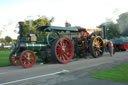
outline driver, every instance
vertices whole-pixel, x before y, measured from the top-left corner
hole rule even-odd
[[[82,37],[85,38],[89,37],[89,33],[85,30],[87,29],[83,30],[80,32]]]

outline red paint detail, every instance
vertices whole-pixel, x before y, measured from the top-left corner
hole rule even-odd
[[[36,61],[36,57],[34,53],[30,51],[26,51],[22,53],[21,58],[21,65],[24,67],[32,67],[34,65]]]
[[[88,32],[83,31],[79,32],[84,34],[81,36],[85,37],[89,37],[89,36]]]
[[[84,32],[83,37],[88,37],[90,35],[86,32]]]
[[[126,45],[120,45],[119,48],[122,49],[128,49],[128,44],[124,44]]]
[[[12,54],[10,59],[11,59],[12,64],[16,66],[19,66],[20,65],[19,60],[19,56],[14,56],[14,54]]]
[[[73,53],[73,44],[72,43],[69,39],[63,38],[59,40],[58,41],[56,44],[56,54],[57,58],[60,62],[65,63],[69,61],[70,61],[71,57],[72,59]]]

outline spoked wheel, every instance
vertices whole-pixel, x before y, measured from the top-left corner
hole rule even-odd
[[[95,37],[90,40],[89,49],[90,54],[95,58],[98,57],[102,56],[104,51],[104,47],[102,38],[99,36],[97,36]]]
[[[20,62],[23,67],[27,68],[28,67],[32,67],[35,63],[36,62],[36,58],[35,54],[31,51],[25,51],[21,54],[20,58]]]
[[[9,60],[11,64],[15,66],[19,66],[20,65],[19,60],[19,55],[18,57],[14,51],[12,52],[11,53],[9,57]]]
[[[72,58],[74,49],[73,50],[73,45],[71,41],[69,39],[65,38],[61,38],[56,40],[55,40],[52,45],[52,51],[51,49],[52,56],[54,59],[55,60],[59,62],[60,63],[65,63],[69,62]]]
[[[54,41],[55,40],[61,37],[60,36],[57,32],[49,32],[47,36],[47,41],[48,45],[51,45]]]

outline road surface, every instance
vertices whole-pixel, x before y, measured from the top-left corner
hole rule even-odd
[[[21,66],[15,66],[1,67],[0,70],[0,85],[79,85],[77,84],[82,85],[128,85],[128,83],[122,83],[109,81],[99,80],[91,78],[88,78],[88,74],[95,72],[102,71],[100,70],[111,68],[120,66],[122,64],[128,64],[128,51],[124,52],[119,52],[117,53],[112,57],[111,58],[109,53],[106,53],[102,56],[104,57],[94,58],[90,57],[92,56],[87,56],[86,58],[74,59],[70,62],[66,64],[57,64],[53,63],[43,64],[38,63],[32,67],[30,68],[24,68]]]

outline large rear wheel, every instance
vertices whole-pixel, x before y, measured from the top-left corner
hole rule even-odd
[[[20,59],[20,63],[23,67],[28,68],[26,67],[31,67],[35,64],[36,60],[36,58],[35,54],[31,51],[25,51],[21,54]]]
[[[72,59],[73,55],[73,51],[74,51],[72,42],[68,39],[66,38],[61,38],[56,40],[55,40],[52,45],[52,49],[51,52],[53,59],[59,62],[60,63],[66,63],[70,61]]]
[[[102,38],[99,36],[97,36],[95,37],[90,40],[89,47],[89,51],[90,53],[94,58],[102,56],[104,51],[104,47]]]

